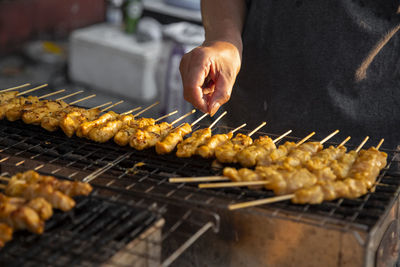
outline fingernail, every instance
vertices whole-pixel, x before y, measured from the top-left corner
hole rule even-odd
[[[214,103],[211,108],[210,113],[211,116],[213,116],[218,110],[220,106],[220,104],[218,103]]]

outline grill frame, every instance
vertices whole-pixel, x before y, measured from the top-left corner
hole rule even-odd
[[[0,162],[3,166],[7,165],[27,169],[40,167],[38,171],[67,179],[73,179],[90,181],[97,188],[111,191],[131,196],[138,195],[144,199],[148,198],[159,203],[165,203],[178,206],[188,210],[196,209],[202,212],[212,210],[209,221],[205,221],[203,225],[218,231],[219,215],[225,216],[227,205],[239,201],[251,200],[263,197],[273,196],[272,192],[264,191],[256,191],[245,189],[225,189],[211,190],[199,189],[193,184],[171,184],[166,181],[170,176],[192,176],[219,175],[222,170],[210,168],[211,161],[198,158],[178,159],[173,155],[159,156],[153,151],[135,151],[128,147],[120,147],[112,143],[100,144],[74,137],[70,140],[60,132],[50,133],[35,126],[28,126],[19,122],[13,122],[1,121],[0,126],[6,126],[0,130]],[[326,229],[342,232],[365,233],[365,240],[376,240],[378,234],[389,214],[398,201],[400,190],[400,182],[396,181],[400,174],[397,170],[398,161],[398,151],[392,150],[386,150],[390,155],[390,163],[378,179],[377,192],[368,194],[357,200],[346,200],[342,199],[316,206],[306,205],[294,205],[287,202],[243,210],[238,212],[242,216],[258,216],[291,221],[297,224],[304,224]],[[380,212],[375,221],[368,223],[360,223],[356,221],[358,214],[368,214],[362,210],[371,198],[378,203],[388,186],[392,189],[385,198],[385,204],[379,205]],[[361,207],[356,216],[347,216],[354,219],[349,221],[332,216],[341,205]],[[130,167],[131,161],[136,163],[144,161],[145,165],[141,167]],[[217,132],[227,132],[232,128],[226,127],[218,127]],[[299,138],[287,137],[279,143],[289,140],[299,140]],[[28,132],[24,138],[18,130]],[[28,134],[34,132],[39,133],[41,137]],[[193,166],[197,168],[195,174],[190,170]],[[71,153],[71,146],[76,153]],[[85,151],[83,156],[78,151]],[[135,203],[141,204],[141,199]],[[263,135],[268,133],[258,132]],[[344,213],[348,212],[345,208]]]

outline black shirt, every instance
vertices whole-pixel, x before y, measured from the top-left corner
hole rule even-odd
[[[269,123],[264,131],[282,133],[289,129],[293,129],[293,135],[301,137],[315,130],[320,138],[336,129],[342,130],[337,140],[350,135],[354,144],[359,142],[368,134],[372,140],[366,145],[376,145],[380,138],[385,138],[384,148],[392,148],[400,143],[400,20],[398,1],[374,0],[370,1],[328,0],[324,1],[314,0],[254,0],[250,2],[243,34],[244,49],[242,66],[230,100],[226,108],[230,114],[230,127],[247,122],[250,128],[265,120]]]

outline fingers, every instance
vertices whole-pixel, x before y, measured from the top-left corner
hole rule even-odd
[[[216,112],[217,112],[219,108],[229,100],[231,95],[232,89],[232,83],[227,80],[227,78],[222,75],[220,76],[219,76],[216,83],[214,92],[210,99],[208,107],[208,111],[212,117]]]
[[[210,63],[206,62],[203,57],[199,57],[196,53],[194,56],[192,51],[191,53],[184,55],[181,61],[180,70],[182,78],[184,99],[192,104],[197,108],[204,112],[207,112],[208,108],[207,100],[205,95],[204,95],[202,86],[207,76],[209,71]]]

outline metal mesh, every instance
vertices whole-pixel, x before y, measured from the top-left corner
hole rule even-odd
[[[61,177],[80,180],[89,180],[93,185],[125,195],[131,199],[140,198],[134,202],[140,204],[150,199],[161,206],[166,203],[177,207],[186,206],[186,211],[191,211],[191,207],[198,207],[202,210],[211,210],[226,209],[227,205],[231,203],[274,196],[272,192],[265,190],[251,190],[243,188],[208,189],[198,189],[196,184],[174,184],[168,183],[168,178],[179,176],[197,176],[218,175],[223,171],[219,168],[212,168],[212,161],[196,157],[186,159],[178,158],[173,155],[157,155],[153,149],[142,151],[137,151],[127,147],[119,147],[111,142],[104,144],[97,144],[87,140],[76,138],[67,138],[61,132],[49,133],[39,127],[29,126],[19,122],[12,122],[2,121],[0,132],[0,161],[12,166],[16,165],[28,169],[34,169]],[[263,209],[272,210],[274,215],[317,224],[343,228],[356,227],[366,230],[370,229],[379,222],[391,207],[394,200],[398,197],[399,191],[400,176],[397,170],[397,161],[393,161],[382,173],[378,180],[375,192],[354,200],[342,199],[323,203],[319,205],[295,205],[287,201],[259,207]],[[202,226],[211,221],[210,217],[215,216],[213,212],[207,219],[200,220]],[[390,162],[395,157],[395,151],[388,151]],[[174,228],[173,219],[168,227]],[[229,128],[221,128],[217,131],[229,130]],[[189,212],[191,216],[195,216],[193,212]],[[200,224],[196,229],[201,229]]]
[[[117,262],[110,261],[113,255],[122,250],[131,255],[131,263],[141,261],[143,256],[158,263],[156,249],[153,249],[154,254],[140,255],[149,251],[142,251],[136,246],[125,248],[128,244],[134,240],[138,242],[151,242],[152,240],[140,240],[139,235],[146,229],[160,219],[159,215],[148,210],[101,198],[95,192],[91,197],[78,199],[76,208],[67,213],[56,212],[52,218],[47,222],[44,234],[40,235],[34,235],[23,232],[15,232],[13,241],[6,245],[0,254],[0,265],[5,266],[37,266],[41,265],[52,266],[97,266],[104,263],[119,266]],[[157,243],[151,244],[154,248]],[[161,227],[157,224],[154,228]]]

